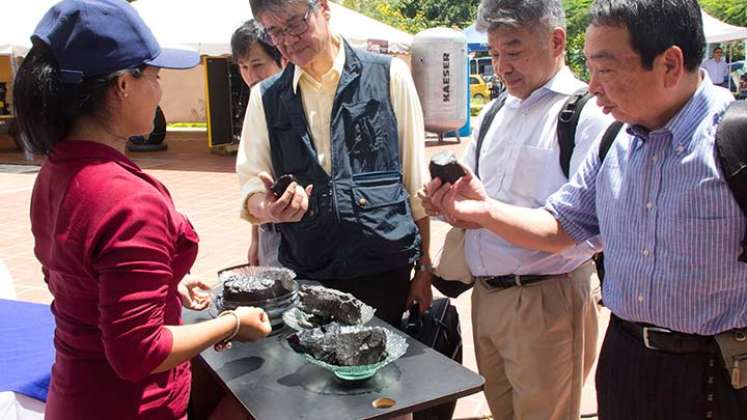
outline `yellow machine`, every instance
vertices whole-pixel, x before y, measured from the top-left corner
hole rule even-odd
[[[208,131],[208,140],[211,151],[221,154],[235,152],[238,148],[244,115],[249,96],[249,90],[242,80],[237,67],[228,57],[204,57],[203,62],[205,70],[205,90]]]
[[[10,123],[13,118],[11,111],[11,107],[7,99],[12,98],[13,70],[13,59],[11,55],[0,55],[0,134],[7,134]]]

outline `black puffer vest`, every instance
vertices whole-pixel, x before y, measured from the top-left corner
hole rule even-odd
[[[262,83],[262,96],[270,140],[272,164],[276,175],[293,174],[303,186],[314,184],[308,210],[300,222],[279,224],[282,238],[279,255],[280,263],[297,272],[303,279],[342,279],[374,274],[405,267],[419,257],[421,239],[412,215],[407,193],[402,180],[396,119],[389,98],[390,58],[352,49],[343,41],[346,59],[333,104],[331,118],[331,149],[332,169],[330,175],[320,166],[306,120],[299,90],[295,95],[292,87],[295,65],[289,65],[281,74]]]

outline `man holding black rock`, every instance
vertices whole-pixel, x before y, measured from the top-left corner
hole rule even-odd
[[[395,326],[399,326],[403,310],[415,301],[423,312],[431,305],[431,266],[428,252],[429,220],[419,201],[410,199],[425,180],[423,112],[407,66],[401,60],[352,49],[342,36],[331,33],[329,28],[330,8],[327,0],[250,0],[252,12],[265,28],[268,36],[290,63],[283,73],[263,82],[251,92],[237,164],[239,177],[247,180],[242,187],[242,217],[253,223],[276,222],[281,234],[280,263],[298,273],[299,278],[319,281],[322,285],[350,293],[377,310],[376,315]],[[275,179],[292,174],[289,185],[278,195],[271,192]],[[410,282],[413,265],[416,274]]]
[[[486,229],[442,217],[451,224],[465,228],[465,255],[475,283],[472,295],[472,323],[478,369],[486,379],[485,394],[494,419],[579,419],[581,389],[596,356],[597,328],[597,307],[591,291],[598,282],[595,267],[590,258],[599,249],[597,244],[587,242],[558,253],[534,251],[513,245]],[[564,13],[560,0],[483,0],[478,12],[477,28],[488,33],[488,43],[494,69],[507,88],[507,93],[486,106],[476,123],[475,140],[466,149],[462,163],[480,178],[489,196],[504,202],[530,207],[541,207],[549,195],[559,189],[577,169],[587,153],[598,153],[594,142],[612,121],[591,101],[569,109],[569,114],[578,114],[573,140],[575,145],[563,171],[559,139],[558,115],[585,85],[575,78],[564,62],[566,34]],[[442,180],[434,179],[423,193],[424,205],[431,215],[440,215],[430,200],[430,194],[441,186]]]

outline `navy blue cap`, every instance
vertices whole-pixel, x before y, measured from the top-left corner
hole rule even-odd
[[[165,68],[184,69],[196,66],[199,62],[199,54],[194,51],[161,48],[156,39],[134,8],[124,0],[64,0],[52,7],[44,16],[36,28],[31,38],[32,42],[42,42],[50,48],[60,68],[60,82],[72,84],[78,84],[87,78],[110,74],[120,70],[134,68],[143,65]]]

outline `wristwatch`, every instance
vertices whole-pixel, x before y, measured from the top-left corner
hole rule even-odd
[[[434,272],[434,268],[432,264],[429,262],[423,262],[419,260],[418,259],[415,266],[415,270],[418,271],[432,273]]]

